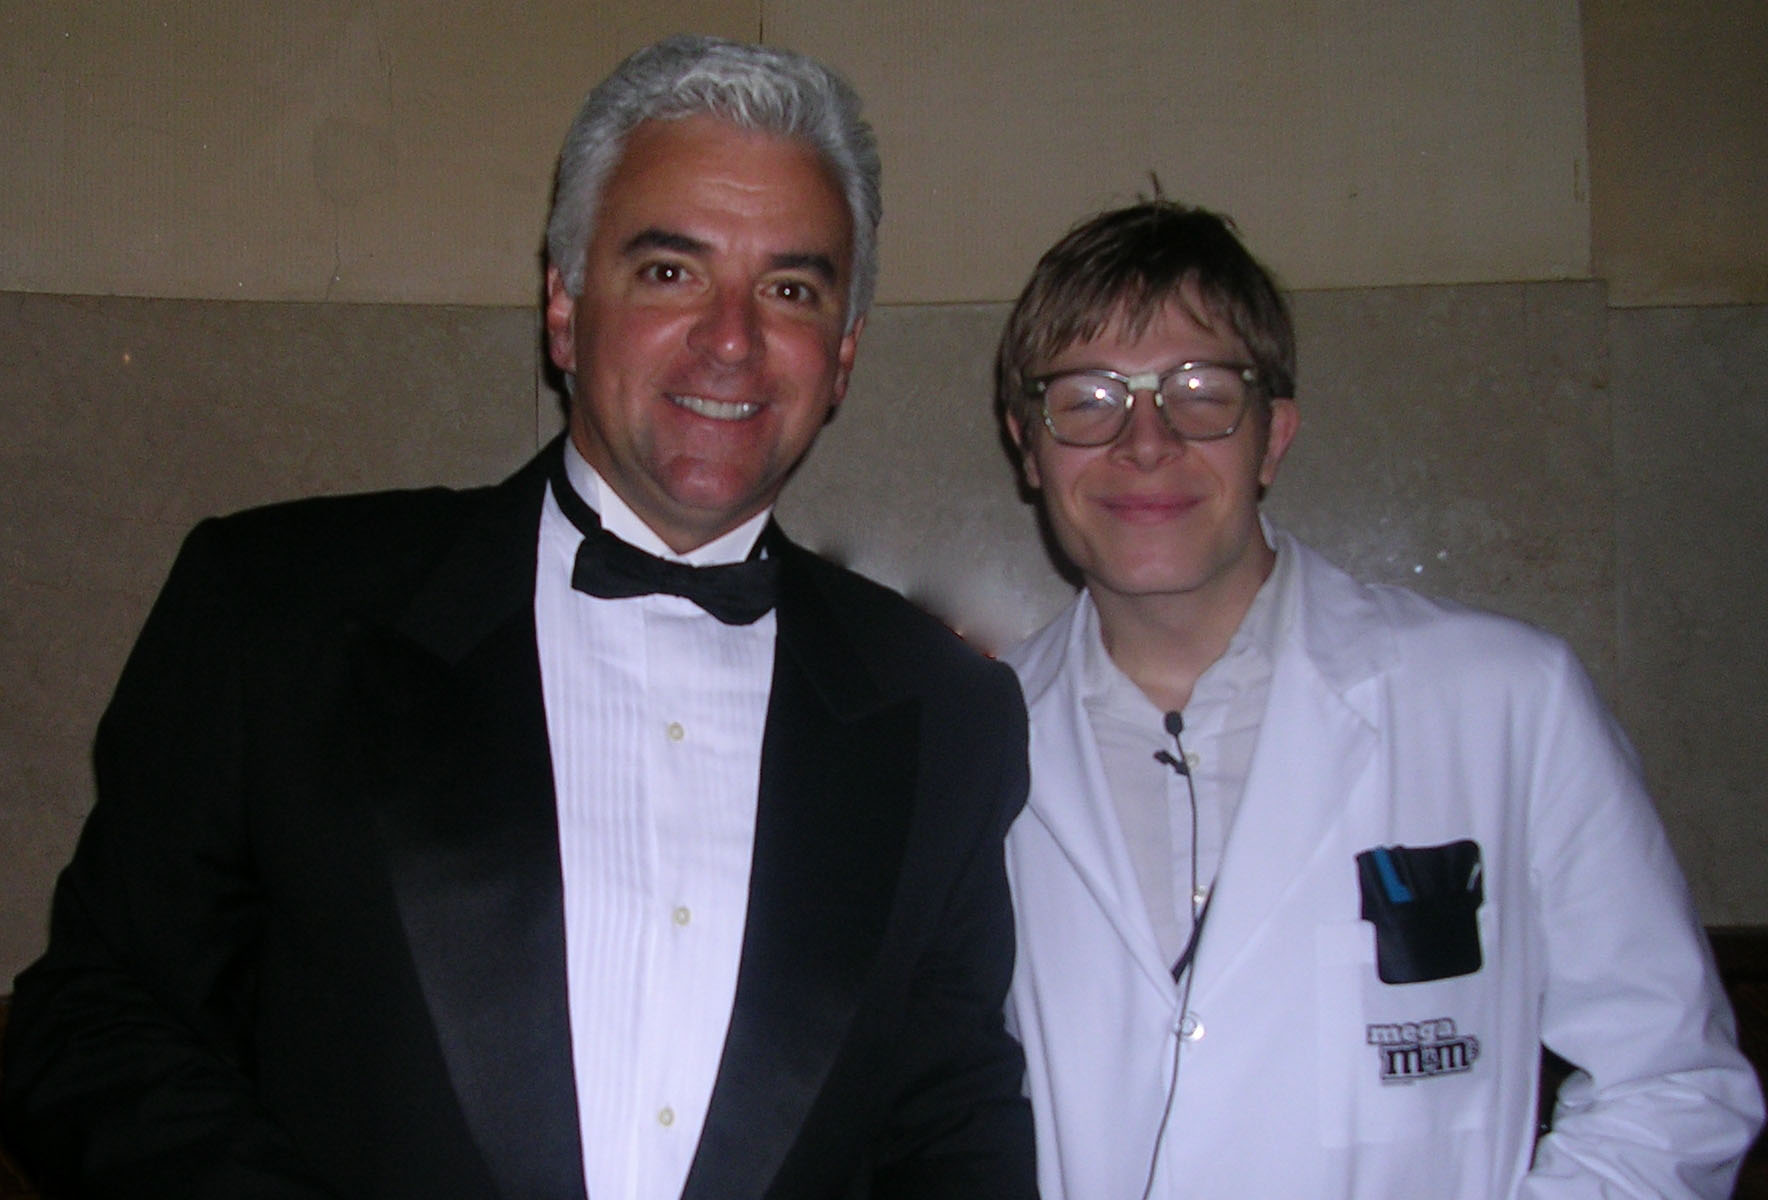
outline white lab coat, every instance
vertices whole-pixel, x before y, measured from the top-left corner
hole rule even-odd
[[[1362,586],[1278,530],[1278,554],[1297,556],[1297,614],[1275,659],[1269,704],[1197,950],[1187,1012],[1155,942],[1079,694],[1077,633],[1086,629],[1086,596],[1011,654],[1031,711],[1032,796],[1006,847],[1018,921],[1018,962],[1009,1015],[1025,1046],[1044,1200],[1424,1198],[1723,1196],[1763,1111],[1693,907],[1627,745],[1564,644],[1522,624],[1389,588]],[[1477,915],[1484,967],[1459,978],[1389,985],[1376,977],[1373,926],[1361,919],[1356,853],[1379,846],[1435,846],[1470,837],[1481,847],[1485,900]],[[1452,1045],[1463,1070],[1383,1083],[1384,1039]],[[1541,1044],[1584,1068],[1564,1086],[1552,1134],[1533,1148]]]

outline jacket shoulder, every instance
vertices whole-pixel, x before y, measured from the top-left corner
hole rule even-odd
[[[1559,671],[1576,658],[1562,638],[1520,619],[1473,607],[1445,598],[1423,595],[1396,585],[1371,584],[1363,585],[1386,627],[1392,632],[1401,662],[1428,671],[1448,662],[1469,673],[1489,672],[1498,676],[1545,670]]]
[[[161,595],[160,605],[181,601],[206,608],[222,606],[256,623],[307,622],[345,614],[386,622],[405,605],[483,515],[494,511],[499,488],[459,490],[428,488],[286,501],[202,521],[186,536]]]
[[[240,555],[261,559],[292,558],[321,553],[334,558],[386,552],[390,544],[408,539],[419,544],[434,538],[441,539],[459,528],[491,489],[457,490],[435,487],[420,489],[305,498],[271,504],[204,521],[193,531]]]
[[[1452,672],[1459,683],[1470,684],[1482,675],[1497,680],[1562,672],[1577,660],[1560,638],[1518,619],[1476,608],[1446,598],[1422,594],[1401,585],[1360,581],[1289,535],[1279,533],[1279,549],[1297,557],[1297,631],[1311,659],[1331,678],[1346,686],[1372,672],[1390,668],[1428,672],[1440,677]]]
[[[791,551],[796,568],[832,611],[839,615],[851,645],[886,691],[905,693],[937,692],[954,686],[999,688],[1012,686],[1006,669],[968,645],[956,632],[896,592],[852,570],[795,545]]]

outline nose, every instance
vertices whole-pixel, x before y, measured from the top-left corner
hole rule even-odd
[[[1172,429],[1156,401],[1154,389],[1145,387],[1134,392],[1126,425],[1113,446],[1113,452],[1139,468],[1150,469],[1172,455],[1184,452],[1185,440]]]
[[[754,296],[746,289],[719,288],[709,295],[704,308],[690,329],[689,344],[696,352],[723,366],[740,366],[751,360],[758,352],[762,342],[758,305]]]

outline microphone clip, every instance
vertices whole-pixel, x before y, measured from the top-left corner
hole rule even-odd
[[[1189,767],[1183,760],[1164,750],[1160,750],[1153,753],[1154,760],[1169,767],[1182,777],[1189,777]]]
[[[1185,760],[1180,736],[1183,729],[1183,719],[1181,713],[1175,710],[1165,713],[1163,723],[1165,731],[1174,739],[1175,748],[1180,752],[1177,756],[1165,750],[1156,751],[1153,755],[1154,760],[1169,767],[1182,777],[1189,777],[1190,773],[1188,765]]]

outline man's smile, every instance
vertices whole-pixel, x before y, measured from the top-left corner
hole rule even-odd
[[[761,404],[752,402],[723,401],[696,394],[668,393],[667,396],[671,403],[699,416],[718,421],[740,421],[748,418],[760,411]]]

